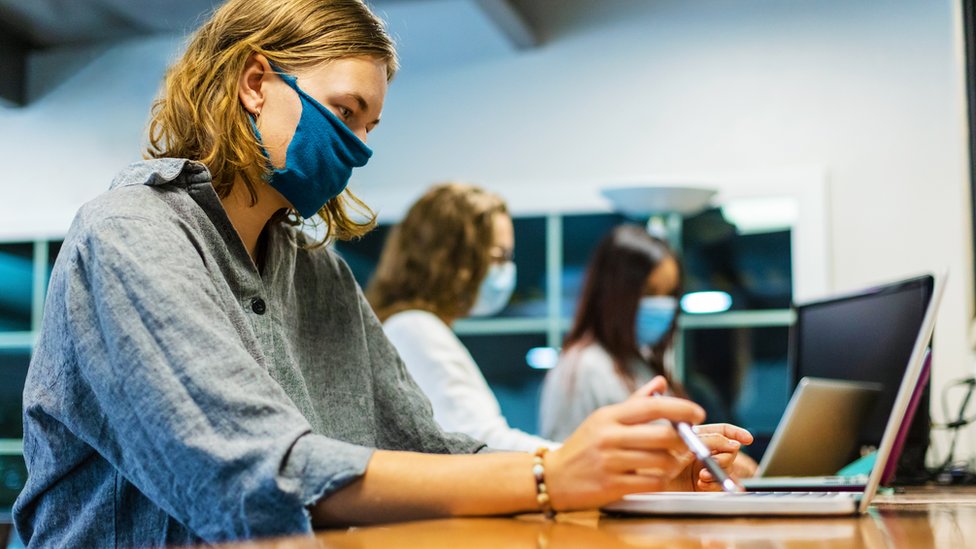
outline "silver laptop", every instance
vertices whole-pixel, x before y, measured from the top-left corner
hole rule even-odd
[[[894,404],[889,415],[883,437],[877,451],[877,458],[862,492],[748,492],[733,494],[718,492],[680,492],[632,494],[602,508],[606,512],[617,514],[650,515],[761,516],[779,516],[808,515],[821,516],[865,513],[875,495],[909,406],[922,372],[924,359],[932,336],[937,312],[943,293],[946,275],[935,276],[934,287],[906,369],[897,392]]]
[[[850,461],[856,447],[859,433],[868,414],[882,390],[881,383],[862,382],[804,377],[798,385],[759,465],[756,477],[781,476],[820,476],[833,475]],[[830,433],[830,444],[824,444],[824,433]]]

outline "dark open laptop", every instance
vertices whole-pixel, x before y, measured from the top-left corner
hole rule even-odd
[[[921,322],[910,338],[911,348],[900,377],[894,385],[894,400],[888,411],[883,435],[878,444],[877,455],[866,484],[857,491],[753,491],[732,494],[720,492],[700,493],[693,492],[632,494],[604,507],[604,511],[617,514],[650,515],[773,516],[796,515],[816,516],[862,514],[866,512],[875,495],[887,468],[888,458],[895,449],[896,443],[923,376],[936,317],[944,287],[945,275],[932,279],[932,290],[928,296]],[[879,324],[887,322],[898,323],[901,319],[878,318],[867,319]],[[829,433],[825,433],[824,444],[829,443]]]
[[[926,275],[796,306],[797,319],[791,334],[792,360],[794,383],[807,376],[878,385],[882,390],[865,417],[855,419],[861,425],[855,439],[845,441],[846,463],[856,459],[863,450],[877,447],[882,439],[900,382],[913,349],[914,337],[921,325],[934,291],[934,278]],[[778,459],[777,453],[783,449],[771,444],[761,462],[778,464],[774,470],[761,467],[757,478],[744,480],[746,488],[768,490],[817,489],[861,490],[867,481],[867,475],[836,476],[837,471],[823,471],[815,476],[798,461],[792,469],[789,460]],[[887,473],[882,481],[889,484],[906,444],[918,446],[921,440],[922,454],[927,440],[927,386],[930,356],[927,356],[904,421],[898,427],[899,443],[888,458]],[[784,416],[776,432],[780,432],[788,418]],[[924,412],[915,417],[919,407]]]

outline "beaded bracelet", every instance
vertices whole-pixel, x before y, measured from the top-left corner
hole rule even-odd
[[[544,457],[549,449],[545,447],[540,447],[534,453],[532,470],[535,479],[536,491],[536,500],[541,510],[547,519],[553,519],[556,513],[552,507],[548,489],[545,482],[545,478]]]

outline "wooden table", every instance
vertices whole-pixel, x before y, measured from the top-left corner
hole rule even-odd
[[[412,522],[392,525],[320,532],[315,538],[289,539],[239,544],[232,547],[257,549],[326,548],[435,548],[462,547],[485,548],[529,548],[534,549],[635,547],[658,548],[754,548],[758,549],[827,548],[957,548],[976,547],[976,487],[915,489],[903,494],[877,496],[875,505],[867,515],[847,518],[756,518],[744,519],[672,518],[611,518],[592,512],[561,514],[555,522],[546,521],[536,514],[509,518],[457,519]]]

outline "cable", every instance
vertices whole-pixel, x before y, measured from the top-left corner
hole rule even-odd
[[[943,389],[941,397],[941,403],[944,417],[949,419],[948,404],[949,390],[958,387],[968,387],[960,405],[956,420],[943,424],[932,424],[932,428],[952,430],[952,437],[946,458],[938,470],[938,475],[950,474],[955,460],[955,450],[961,428],[976,422],[976,415],[967,419],[966,412],[976,390],[976,377],[971,377],[954,381],[946,385]]]
[[[956,380],[949,383],[943,388],[941,398],[941,404],[943,413],[943,417],[947,418],[951,416],[948,410],[948,394],[951,389],[967,385],[969,389],[964,397],[959,411],[957,420],[944,424],[932,424],[933,428],[943,429],[956,428],[964,426],[970,423],[976,422],[976,414],[971,418],[965,418],[965,412],[972,397],[976,383],[976,377],[973,377]]]

